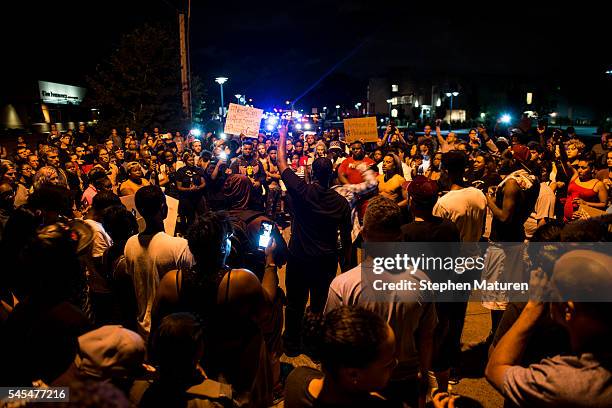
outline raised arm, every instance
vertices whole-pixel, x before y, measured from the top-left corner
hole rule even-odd
[[[277,266],[274,261],[274,257],[273,253],[276,248],[276,244],[274,238],[272,238],[268,246],[265,250],[265,254],[266,258],[265,265],[264,274],[262,278],[262,287],[266,295],[269,302],[273,303],[276,297],[279,280],[278,281]]]
[[[478,131],[482,136],[485,144],[489,150],[493,153],[495,153],[499,152],[499,150],[492,139],[491,138],[488,134],[486,128],[482,127],[484,126],[479,126]]]
[[[439,120],[436,120],[436,125],[435,129],[437,137],[440,147],[441,147],[446,145],[446,141],[444,137],[442,136],[440,127]]]
[[[286,149],[287,129],[287,125],[280,127],[279,134],[279,141],[278,150],[277,155],[278,153],[278,161],[277,159],[279,171],[281,175],[288,166]]]
[[[217,162],[211,174],[211,178],[212,180],[216,180],[218,176],[221,165],[225,163],[227,161],[224,159],[220,158]]]
[[[503,387],[505,375],[508,369],[514,366],[520,365],[520,360],[525,349],[531,333],[536,326],[539,319],[543,312],[543,304],[529,301],[517,320],[506,334],[502,338],[492,352],[485,370],[485,375],[489,382],[499,391],[503,391]]]
[[[504,197],[503,199],[502,208],[497,207],[495,201],[495,197],[488,194],[486,196],[489,208],[490,208],[494,217],[505,223],[508,221],[515,210],[516,204],[516,196],[520,190],[520,188],[515,180],[508,180],[504,186]]]
[[[567,153],[565,147],[561,139],[562,138],[555,135],[555,141],[557,145],[559,150],[559,154],[560,162],[563,171],[569,180],[571,180],[577,175],[577,171],[569,164],[568,159]]]

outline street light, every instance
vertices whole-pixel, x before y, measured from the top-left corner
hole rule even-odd
[[[221,108],[220,110],[222,119],[224,116],[224,105],[223,88],[223,84],[229,79],[226,77],[219,77],[215,78],[215,80],[220,86],[220,96]]]
[[[238,102],[238,104],[241,104],[241,97],[244,95],[238,94],[233,95],[235,96]]]
[[[451,91],[453,92],[448,92],[447,91],[446,96],[450,98],[450,105],[449,124],[449,130],[452,130],[452,123],[453,103],[453,98],[459,95],[459,92],[455,91]]]

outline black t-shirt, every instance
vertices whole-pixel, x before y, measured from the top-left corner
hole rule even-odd
[[[282,173],[282,179],[285,184],[290,199],[291,209],[294,219],[291,226],[291,239],[289,245],[289,252],[294,256],[305,259],[311,259],[318,256],[332,255],[337,253],[338,231],[345,240],[350,239],[351,226],[351,212],[347,200],[333,190],[326,189],[316,183],[307,184],[289,168]]]
[[[322,378],[324,373],[309,367],[298,367],[293,370],[287,378],[285,392],[285,399],[284,406],[290,408],[344,408],[353,407],[356,405],[333,405],[320,402],[311,395],[308,390],[308,386],[312,380]],[[379,397],[368,395],[360,402],[359,407],[386,408],[398,408],[402,406]]]
[[[536,181],[531,188],[527,190],[522,190],[518,191],[515,203],[515,207],[508,220],[504,222],[493,216],[491,232],[491,240],[498,242],[523,242],[525,238],[525,232],[522,226],[534,210],[539,193],[540,183]],[[507,185],[506,183],[502,188],[498,188],[496,194],[496,204],[499,208],[503,208],[504,194],[504,189]]]
[[[460,233],[456,225],[449,220],[434,216],[431,220],[423,221],[416,221],[406,224],[401,227],[402,235],[402,241],[407,242],[460,242]]]
[[[203,173],[205,178],[206,186],[206,199],[212,210],[220,210],[225,208],[225,199],[223,191],[223,187],[227,178],[225,172],[227,168],[227,164],[221,164],[219,167],[216,179],[212,180],[212,176],[218,161],[212,161],[211,163]]]
[[[181,183],[182,187],[199,186],[202,184],[202,173],[201,169],[194,166],[185,166],[176,171],[176,181]]]

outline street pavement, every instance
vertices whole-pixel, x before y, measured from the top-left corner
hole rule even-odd
[[[481,306],[480,302],[470,302],[467,309],[464,329],[462,335],[462,363],[469,365],[470,370],[464,370],[464,375],[458,384],[453,386],[452,393],[462,396],[464,400],[460,406],[470,407],[498,408],[503,406],[503,398],[487,381],[484,377],[484,369],[487,359],[487,350],[482,347],[472,347],[471,345],[478,343],[486,338],[490,330],[491,323],[489,310]],[[292,358],[282,355],[281,362],[288,363],[296,367],[301,366],[317,367],[305,354]],[[279,279],[280,285],[285,291],[285,266],[279,270]],[[283,232],[283,236],[288,243],[291,231],[287,227]],[[283,408],[282,402],[274,407]]]

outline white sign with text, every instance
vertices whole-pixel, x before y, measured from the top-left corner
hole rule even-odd
[[[257,138],[258,137],[261,121],[263,114],[263,110],[247,106],[230,103],[225,124],[224,133],[229,134],[238,135],[243,134],[249,137]]]

